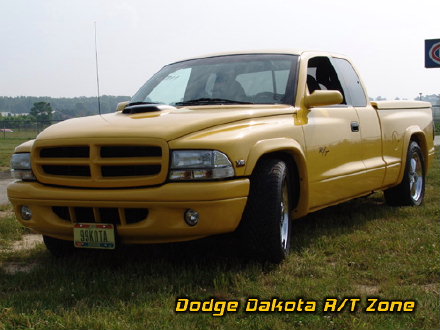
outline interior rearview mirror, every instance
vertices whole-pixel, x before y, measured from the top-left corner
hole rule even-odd
[[[305,96],[304,101],[305,107],[310,108],[320,106],[325,106],[330,105],[339,104],[343,102],[343,97],[341,93],[339,91],[335,90],[315,90],[312,94]]]

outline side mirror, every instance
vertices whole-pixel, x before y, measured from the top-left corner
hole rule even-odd
[[[310,95],[308,95],[304,97],[304,103],[307,108],[310,108],[318,106],[325,106],[330,105],[339,104],[343,102],[343,97],[341,93],[339,91],[335,90],[316,90]]]
[[[120,102],[117,104],[116,111],[123,111],[128,104],[131,102],[129,101],[123,101],[125,102]]]

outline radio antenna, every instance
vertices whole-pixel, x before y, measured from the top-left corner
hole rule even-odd
[[[101,114],[100,97],[99,78],[98,62],[97,43],[97,37],[96,20],[94,23],[95,49],[95,56],[96,70],[97,88],[97,92],[98,110],[100,116]]]

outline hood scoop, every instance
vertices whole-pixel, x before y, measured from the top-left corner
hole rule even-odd
[[[152,104],[147,103],[143,104],[136,104],[130,105],[125,107],[122,113],[127,114],[133,114],[144,113],[161,111],[166,110],[170,110],[177,109],[174,107],[169,105],[161,104]]]

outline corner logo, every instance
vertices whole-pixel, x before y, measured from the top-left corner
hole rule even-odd
[[[430,50],[429,51],[428,55],[432,61],[440,65],[440,42],[436,42],[438,43],[433,44]]]
[[[428,68],[435,68],[440,67],[440,39],[431,39],[429,40],[425,40],[425,67]]]

